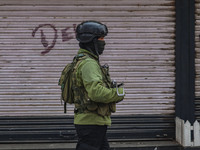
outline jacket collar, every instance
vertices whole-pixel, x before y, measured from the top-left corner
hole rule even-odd
[[[90,55],[88,56],[94,59],[99,61],[99,57],[85,49],[79,49],[78,54],[84,53],[82,54]]]

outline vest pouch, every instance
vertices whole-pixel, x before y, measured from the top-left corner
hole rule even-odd
[[[111,114],[109,107],[109,105],[108,104],[98,103],[97,113],[102,116],[110,116]]]
[[[108,64],[104,64],[106,65],[101,66],[101,70],[103,75],[104,86],[108,88],[111,88],[111,84],[112,82],[110,78],[109,69],[109,68]]]
[[[96,103],[91,101],[88,102],[86,108],[87,106],[87,110],[92,111],[96,111],[98,107]]]
[[[116,103],[109,103],[109,108],[111,113],[112,111],[112,113],[116,112]]]

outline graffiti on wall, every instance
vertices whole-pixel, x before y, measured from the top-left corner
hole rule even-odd
[[[39,29],[40,31],[40,35],[41,43],[43,46],[45,50],[40,53],[44,55],[49,52],[50,52],[51,49],[55,46],[58,36],[58,32],[55,26],[51,24],[41,24],[35,28],[32,32],[32,35],[34,38],[36,33]],[[70,40],[74,38],[74,35],[72,33],[68,33],[68,32],[71,27],[66,27],[66,28],[61,30],[62,36],[62,42],[65,42]],[[52,42],[50,43],[48,42],[50,41],[48,41],[43,29],[41,29],[45,27],[47,27],[53,30],[54,33]],[[76,25],[77,24],[73,24],[74,33],[75,33]]]

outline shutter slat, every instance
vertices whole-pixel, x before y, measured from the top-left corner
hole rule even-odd
[[[74,26],[85,20],[95,20],[100,21],[108,26],[109,34],[105,37],[106,45],[104,53],[100,58],[101,64],[108,63],[110,67],[110,74],[113,79],[125,83],[126,96],[124,100],[117,104],[117,110],[116,115],[149,114],[174,114],[175,92],[175,0],[125,0],[107,1],[79,0],[75,1],[65,0],[42,0],[38,1],[34,0],[30,1],[26,0],[0,0],[0,7],[1,14],[0,19],[0,110],[0,116],[35,116],[58,115],[63,115],[63,107],[60,102],[60,88],[57,84],[62,70],[66,64],[71,62],[74,56],[79,49],[77,40],[75,40]],[[45,56],[40,53],[46,49],[41,42],[41,31],[42,29],[49,46],[50,46],[55,37],[55,29],[57,32],[58,37],[54,46]],[[67,33],[73,37],[63,42],[62,30],[68,28]],[[41,28],[36,32],[34,38],[32,35],[33,30],[43,24],[50,24],[54,26],[53,28],[46,26]],[[68,114],[73,116],[73,105],[68,105]],[[196,32],[200,32],[199,27]],[[195,83],[199,86],[199,81]]]

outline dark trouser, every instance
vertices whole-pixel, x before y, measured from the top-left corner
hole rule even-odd
[[[108,141],[107,140],[106,134],[107,130],[107,126],[89,125],[75,125],[76,130],[78,137],[78,142],[76,148],[76,150],[110,150]]]

